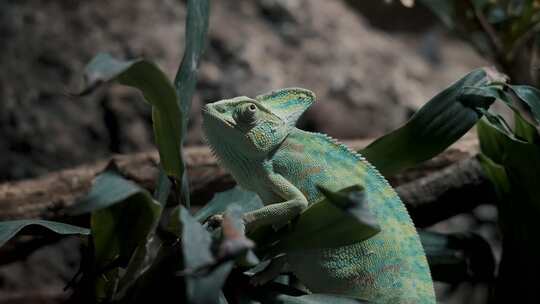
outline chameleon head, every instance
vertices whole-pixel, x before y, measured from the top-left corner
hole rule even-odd
[[[264,158],[271,151],[280,145],[296,122],[299,117],[312,103],[315,95],[310,91],[302,89],[292,88],[275,91],[259,96],[254,99],[243,96],[211,103],[203,107],[203,127],[208,143],[214,150],[220,159],[229,157]]]

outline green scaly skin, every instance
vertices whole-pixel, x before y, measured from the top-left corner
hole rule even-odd
[[[286,252],[285,256],[274,261],[255,281],[261,283],[269,280],[285,268],[293,272],[310,291],[317,293],[333,293],[351,296],[377,303],[436,303],[432,281],[425,254],[414,226],[402,202],[383,176],[361,156],[324,134],[305,132],[293,126],[304,111],[311,106],[315,98],[312,92],[304,89],[292,88],[268,93],[252,99],[243,96],[206,105],[204,109],[204,128],[207,140],[222,165],[227,168],[241,186],[258,194],[265,203],[265,207],[243,215],[247,231],[263,225],[282,225],[300,214],[307,206],[323,199],[323,194],[318,190],[317,184],[334,192],[358,184],[363,186],[367,194],[369,208],[381,227],[381,232],[362,242],[338,248]]]

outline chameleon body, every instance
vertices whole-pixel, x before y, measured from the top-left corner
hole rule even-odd
[[[403,204],[393,189],[379,172],[361,156],[324,134],[308,132],[296,128],[295,124],[300,116],[315,100],[314,94],[308,90],[297,88],[277,90],[255,98],[239,97],[208,104],[203,108],[204,128],[207,141],[221,163],[242,187],[257,193],[265,203],[265,207],[243,215],[247,230],[263,225],[282,225],[297,216],[311,204],[318,202],[324,198],[317,186],[336,191],[358,184],[365,188],[369,207],[381,228],[381,232],[364,241],[343,247],[289,252],[272,262],[260,276],[260,282],[267,281],[284,269],[292,272],[311,292],[343,294],[376,303],[435,303],[433,285],[425,254],[414,226]]]

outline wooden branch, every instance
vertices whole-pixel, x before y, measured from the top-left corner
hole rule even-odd
[[[458,214],[469,211],[482,204],[491,204],[495,203],[497,199],[495,190],[485,174],[477,158],[473,156],[459,161],[437,172],[417,180],[399,186],[396,190],[401,198],[405,203],[414,221],[416,226],[421,228],[429,226]]]
[[[89,191],[94,177],[105,168],[109,162],[114,161],[124,176],[152,191],[157,175],[158,154],[154,152],[144,152],[130,155],[116,155],[108,159],[91,164],[56,172],[34,179],[0,184],[0,220],[28,218],[58,219],[65,215],[63,210],[75,202]],[[194,204],[200,204],[209,200],[215,192],[222,191],[231,187],[235,184],[232,178],[224,170],[219,167],[209,149],[205,147],[188,147],[184,149],[191,186],[191,193]],[[397,185],[426,176],[433,172],[474,155],[478,151],[476,139],[472,136],[466,136],[442,154],[418,167],[391,178],[392,184]],[[428,191],[430,200],[436,199],[445,188],[437,186],[438,192],[424,185],[418,188],[411,186],[402,194],[405,202],[412,201],[416,212],[420,205],[427,204],[428,199],[420,200],[423,194],[415,191]],[[372,139],[347,141],[347,145],[356,150],[363,149]]]

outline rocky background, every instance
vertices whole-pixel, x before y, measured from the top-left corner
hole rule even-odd
[[[323,131],[339,138],[350,138],[380,135],[401,125],[416,108],[446,86],[473,68],[485,65],[468,47],[445,34],[429,13],[419,8],[411,10],[395,5],[389,9],[381,3],[350,6],[341,1],[279,1],[275,0],[241,1],[226,0],[213,2],[208,48],[200,72],[200,80],[194,102],[189,143],[201,143],[199,104],[239,95],[253,96],[279,87],[298,86],[314,89],[319,100],[304,118],[303,125],[306,129]],[[184,4],[178,0],[34,1],[3,1],[0,5],[0,150],[0,181],[26,178],[100,158],[113,153],[123,153],[152,149],[149,108],[133,90],[116,85],[86,98],[70,98],[66,93],[80,89],[82,68],[97,52],[106,51],[123,58],[144,56],[157,62],[173,77],[183,51],[184,21]]]
[[[431,14],[422,8],[406,9],[397,4],[385,5],[383,1],[265,0],[213,0],[208,46],[201,69],[188,140],[189,144],[201,144],[199,108],[201,104],[239,95],[252,96],[285,86],[299,86],[309,88],[316,92],[319,100],[301,121],[303,129],[322,131],[338,138],[378,136],[399,126],[421,105],[439,91],[472,69],[487,64],[466,45],[446,33]],[[80,89],[82,68],[97,52],[106,51],[123,58],[143,56],[155,61],[172,77],[176,71],[183,48],[185,10],[183,1],[169,0],[62,1],[58,0],[7,0],[0,3],[0,181],[23,179],[102,158],[113,154],[153,149],[150,111],[137,92],[115,84],[84,98],[70,98],[68,93]],[[58,293],[74,273],[78,263],[77,242],[65,240],[52,255],[45,249],[35,253],[24,263],[13,264],[0,268],[0,303],[16,303],[19,295],[29,292]]]

